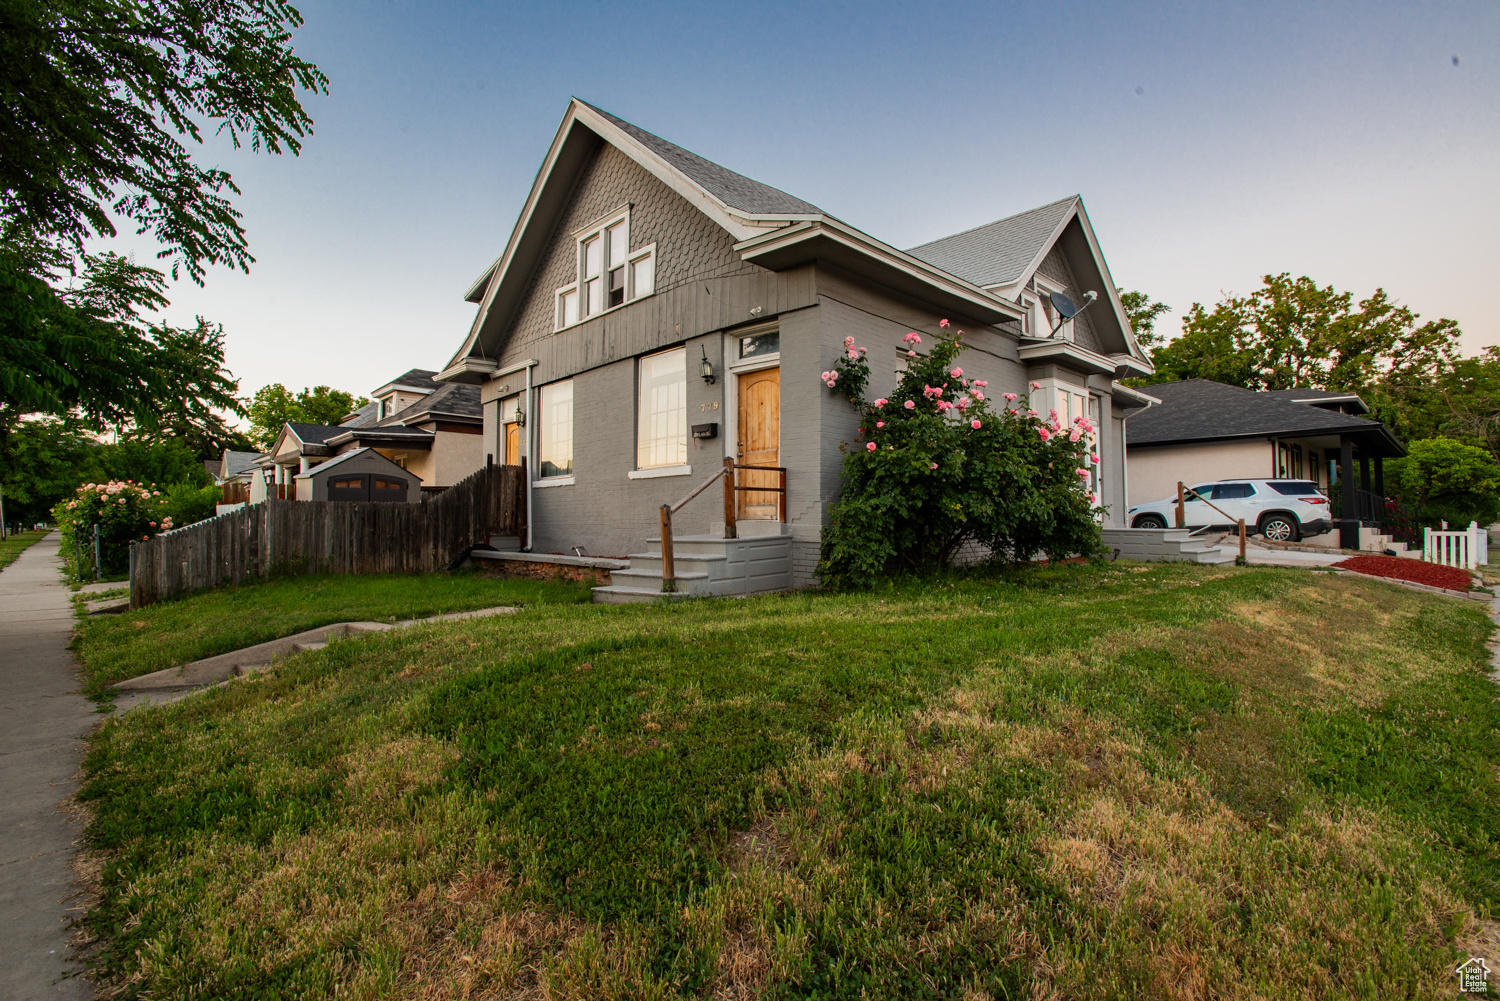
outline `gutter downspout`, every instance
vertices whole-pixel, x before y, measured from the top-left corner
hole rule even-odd
[[[527,536],[523,552],[531,553],[533,547],[534,515],[532,492],[532,484],[536,474],[536,460],[532,446],[533,437],[536,433],[532,413],[532,376],[533,368],[536,363],[532,362],[526,366],[526,417],[527,433],[526,448],[528,461],[525,488],[527,515]]]
[[[1129,417],[1149,410],[1155,404],[1147,402],[1145,406],[1121,417],[1122,477],[1122,487],[1124,498],[1124,527],[1129,528],[1130,514],[1128,472],[1128,435],[1127,424]]]

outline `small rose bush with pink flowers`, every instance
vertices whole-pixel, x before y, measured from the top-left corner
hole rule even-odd
[[[86,483],[79,487],[72,498],[59,502],[52,511],[55,522],[60,527],[63,555],[71,560],[75,539],[84,553],[84,569],[92,567],[93,538],[94,524],[99,525],[101,566],[104,573],[112,576],[126,572],[129,564],[129,547],[132,542],[143,541],[171,528],[174,521],[168,513],[168,498],[160,491],[129,481],[117,480],[104,483]]]
[[[831,369],[820,373],[820,378],[829,389],[846,397],[856,403],[861,397],[869,378],[869,367],[866,358],[867,348],[856,346],[854,336],[845,336],[842,351]]]
[[[967,378],[956,361],[963,349],[962,334],[943,322],[925,358],[917,352],[924,336],[913,331],[905,336],[906,368],[891,396],[868,402],[852,394],[861,415],[859,443],[845,449],[841,499],[830,507],[830,526],[824,531],[820,575],[826,586],[869,587],[893,570],[928,571],[950,565],[971,543],[986,548],[995,560],[1021,563],[1042,552],[1054,560],[1076,555],[1093,556],[1101,552],[1100,511],[1089,489],[1089,436],[1095,429],[1083,418],[1068,428],[1053,413],[1044,419],[1029,407],[1029,399],[1007,393],[1000,409],[992,409],[985,381]]]

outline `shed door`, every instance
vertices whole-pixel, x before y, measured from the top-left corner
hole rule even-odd
[[[377,502],[403,502],[407,500],[408,481],[403,478],[376,475],[371,477],[370,500]]]
[[[339,477],[331,477],[327,482],[327,499],[331,501],[365,501],[369,499],[368,477],[364,475],[346,475]]]
[[[745,465],[764,466],[779,466],[779,368],[772,368],[740,376],[738,385],[739,397],[738,420],[738,462]],[[771,491],[750,490],[739,492],[738,518],[746,520],[777,520],[779,516],[779,494]],[[771,471],[744,470],[737,473],[738,484],[750,487],[779,485],[779,474]]]

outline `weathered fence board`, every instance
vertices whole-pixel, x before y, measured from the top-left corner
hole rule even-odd
[[[141,607],[178,595],[282,572],[332,574],[427,572],[443,568],[467,550],[494,535],[522,535],[526,526],[524,466],[496,466],[483,468],[442,493],[426,497],[418,504],[394,503],[267,500],[132,545],[131,607]]]

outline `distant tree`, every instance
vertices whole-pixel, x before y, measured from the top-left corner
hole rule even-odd
[[[292,53],[289,32],[302,18],[285,0],[45,0],[0,2],[0,300],[0,463],[9,462],[6,436],[27,415],[81,418],[90,428],[151,433],[194,431],[207,442],[222,440],[227,428],[219,413],[238,413],[237,384],[223,368],[222,333],[204,321],[185,331],[148,323],[141,317],[166,306],[164,274],[116,255],[83,253],[86,238],[115,235],[119,218],[154,236],[173,269],[201,282],[208,264],[247,268],[251,259],[237,212],[228,199],[239,192],[226,170],[197,163],[187,144],[200,145],[207,129],[257,151],[297,153],[312,123],[298,102],[298,91],[326,92],[326,80],[316,67]]]
[[[1161,344],[1161,339],[1154,329],[1155,322],[1160,316],[1171,311],[1167,304],[1152,301],[1147,292],[1116,290],[1131,325],[1138,344],[1144,350],[1149,351]]]
[[[1455,525],[1466,525],[1472,520],[1488,527],[1500,513],[1500,466],[1487,450],[1447,438],[1440,437],[1413,442],[1409,446],[1409,457],[1388,462],[1386,469],[1386,486],[1396,498],[1415,507],[1420,520],[1429,525],[1444,519]]]
[[[0,484],[3,488],[7,520],[28,523],[45,520],[55,504],[72,493],[80,483],[103,477],[98,455],[100,446],[77,421],[48,418],[20,422],[9,434],[9,457],[0,467]]]
[[[369,399],[323,386],[305,388],[296,395],[278,382],[260,388],[246,407],[250,422],[249,439],[261,450],[271,449],[285,422],[295,422],[336,426],[350,413],[367,403]]]

